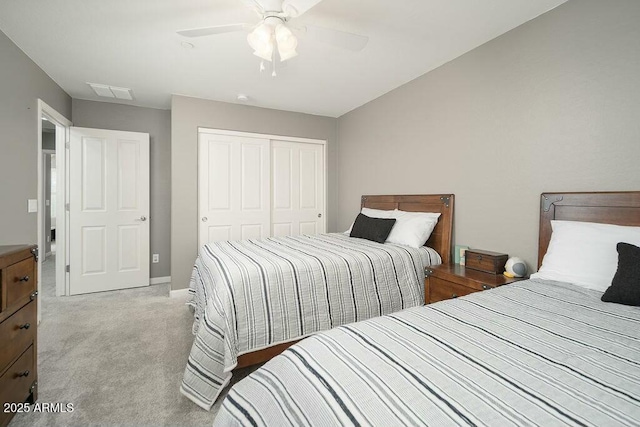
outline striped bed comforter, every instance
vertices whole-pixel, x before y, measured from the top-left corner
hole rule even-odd
[[[640,308],[600,302],[601,293],[562,283],[529,280],[457,299],[411,309],[318,334],[292,347],[234,386],[223,403],[214,425],[304,426],[363,425],[383,426],[412,425],[450,426],[640,426]]]
[[[418,249],[392,244],[380,244],[335,233],[313,236],[282,237],[210,244],[202,248],[194,267],[190,285],[190,303],[195,308],[194,339],[181,386],[181,392],[200,406],[208,410],[231,377],[231,370],[236,366],[239,355],[303,337],[319,331],[424,304],[424,266],[440,264],[441,259],[435,250],[426,247]]]

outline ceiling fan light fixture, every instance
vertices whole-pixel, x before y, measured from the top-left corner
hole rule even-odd
[[[265,71],[265,60],[273,64],[273,73],[275,77],[276,53],[282,63],[297,56],[298,38],[294,35],[302,31],[307,35],[327,44],[353,51],[361,51],[367,45],[369,37],[342,31],[312,26],[296,29],[295,34],[288,25],[292,24],[294,18],[299,18],[323,0],[241,0],[253,8],[261,18],[260,22],[252,27],[251,32],[247,36],[247,41],[252,49],[255,56],[261,58],[260,71]],[[199,37],[241,31],[251,28],[249,24],[229,24],[210,27],[178,31],[177,33],[184,37]],[[192,48],[192,44],[183,41],[183,47]]]
[[[297,42],[297,41],[291,30],[287,26],[281,23],[276,26],[275,31],[275,36],[278,43],[289,43],[291,38],[292,39]]]
[[[278,50],[281,62],[283,62],[294,57],[298,55],[298,54],[295,49],[283,49],[279,44],[278,46]]]
[[[278,24],[275,29],[275,36],[281,61],[285,61],[294,57],[297,56],[296,48],[298,44],[298,40],[292,32],[287,26],[283,24]]]
[[[264,60],[271,61],[272,61],[274,50],[274,45],[272,41],[271,41],[266,44],[258,49],[254,50],[253,54],[258,57]]]
[[[250,46],[256,51],[258,51],[266,49],[268,44],[273,43],[273,31],[270,26],[263,22],[258,26],[247,36],[247,40]]]

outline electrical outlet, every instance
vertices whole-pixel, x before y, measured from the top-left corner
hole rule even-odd
[[[159,263],[159,254],[153,254],[152,257],[152,263]]]

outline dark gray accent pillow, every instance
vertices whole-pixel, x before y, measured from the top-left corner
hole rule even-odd
[[[613,279],[610,287],[606,290],[601,299],[602,301],[634,306],[640,306],[640,248],[628,243],[621,242],[617,244],[617,250],[619,255],[617,271]]]
[[[380,243],[384,243],[391,231],[396,221],[396,218],[372,218],[360,213],[356,218],[349,237],[356,237],[366,239]]]

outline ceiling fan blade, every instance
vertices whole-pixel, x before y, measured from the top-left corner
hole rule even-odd
[[[354,51],[360,51],[365,48],[369,40],[368,36],[364,36],[342,31],[312,26],[306,26],[306,35],[318,41],[349,50]]]
[[[231,24],[227,25],[224,25],[202,28],[185,30],[177,31],[177,35],[178,34],[185,37],[200,37],[205,36],[246,30],[247,26],[246,24]]]
[[[259,0],[240,0],[241,2],[251,9],[257,14],[261,17],[264,12],[263,6],[257,1]]]
[[[284,0],[282,4],[282,11],[289,15],[291,17],[297,17],[302,15],[317,4],[323,0]]]

